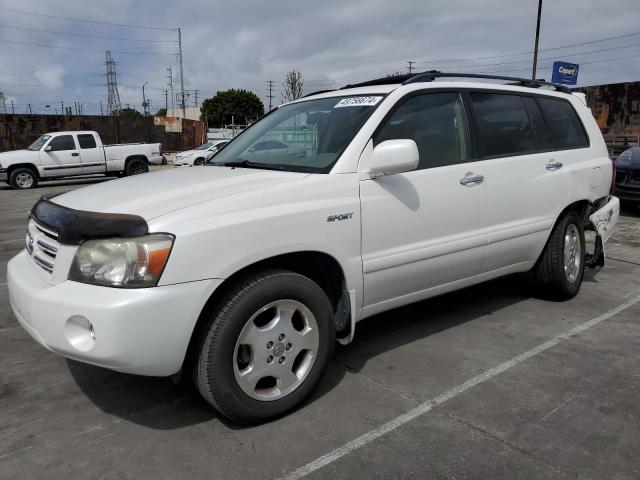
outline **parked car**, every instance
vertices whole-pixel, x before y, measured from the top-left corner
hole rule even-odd
[[[640,204],[640,147],[633,147],[626,150],[617,157],[615,161],[616,168],[615,183],[615,189],[616,195],[624,202],[631,204]]]
[[[147,172],[149,164],[161,164],[165,161],[161,143],[149,144],[139,143],[108,145],[103,145],[99,133],[92,131],[68,131],[44,134],[24,150],[11,151],[0,153],[0,181],[4,181],[17,189],[27,189],[35,187],[39,181],[93,174],[124,175],[128,176]]]
[[[195,149],[183,152],[177,153],[173,159],[174,166],[199,166],[203,165],[225,145],[230,141],[227,140],[218,140],[214,141],[210,141]]]
[[[37,202],[27,229],[26,248],[8,263],[8,285],[12,308],[20,324],[37,341],[50,350],[76,360],[124,372],[157,376],[191,374],[202,397],[229,419],[245,423],[263,421],[291,410],[308,396],[319,381],[332,356],[335,340],[346,345],[353,339],[357,322],[381,312],[509,274],[530,272],[540,293],[560,301],[574,297],[580,290],[585,268],[604,265],[604,245],[618,220],[619,200],[609,194],[612,168],[601,132],[588,107],[564,86],[511,78],[508,85],[471,80],[442,82],[432,73],[408,77],[402,84],[383,79],[310,96],[279,107],[239,135],[203,168],[173,170],[95,185]],[[294,138],[307,154],[274,156],[272,147],[261,157],[255,146],[278,137]],[[586,252],[584,230],[595,232],[596,249]]]

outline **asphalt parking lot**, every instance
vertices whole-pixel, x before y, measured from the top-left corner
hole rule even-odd
[[[329,371],[314,395],[299,410],[275,422],[243,429],[224,421],[185,385],[174,386],[170,379],[125,375],[67,360],[41,348],[18,325],[9,307],[5,264],[23,248],[28,211],[41,194],[65,191],[106,179],[94,178],[44,184],[35,190],[19,192],[0,185],[0,478],[92,479],[193,478],[249,479],[288,478],[421,478],[543,478],[640,479],[640,209],[625,212],[607,249],[609,257],[603,271],[586,274],[581,294],[571,302],[557,303],[532,298],[524,282],[513,278],[499,280],[379,315],[359,324],[353,345],[338,347]]]

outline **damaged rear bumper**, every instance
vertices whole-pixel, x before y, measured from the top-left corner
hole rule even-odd
[[[597,210],[589,215],[588,219],[591,230],[596,231],[596,236],[594,252],[592,255],[587,255],[585,262],[586,266],[591,267],[603,267],[605,256],[604,245],[611,235],[619,218],[620,208],[620,200],[616,197],[610,196],[605,204],[600,206]]]

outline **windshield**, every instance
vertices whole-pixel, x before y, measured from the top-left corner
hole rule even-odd
[[[36,151],[40,150],[44,145],[51,137],[51,136],[46,134],[41,136],[27,148],[27,150]]]
[[[194,150],[205,150],[212,146],[212,142],[209,142],[204,144],[199,147],[198,147]]]
[[[336,97],[305,101],[280,107],[261,119],[229,143],[207,163],[210,165],[234,164],[234,166],[320,173],[328,173],[349,143],[383,98],[382,95],[362,96]]]

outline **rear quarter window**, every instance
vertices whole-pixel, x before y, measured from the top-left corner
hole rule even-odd
[[[585,148],[589,146],[589,141],[582,123],[579,118],[572,105],[567,101],[560,99],[545,97],[537,97],[536,100],[542,112],[554,145],[555,149],[560,150],[566,149]]]

